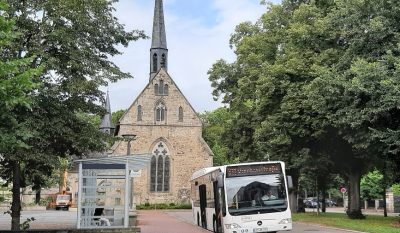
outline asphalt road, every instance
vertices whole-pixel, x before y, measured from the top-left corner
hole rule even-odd
[[[44,211],[22,211],[21,222],[25,221],[28,218],[34,217],[36,220],[30,223],[30,229],[72,229],[76,228],[76,223],[77,213],[72,211],[63,211],[48,210]],[[293,228],[292,233],[316,232],[333,233],[340,233],[357,232],[328,227],[324,227],[306,224],[297,223],[293,223]],[[166,210],[165,213],[180,219],[182,221],[184,221],[193,225],[192,214],[191,210]],[[0,214],[0,230],[10,230],[11,218],[9,214]],[[330,208],[328,212],[344,212],[343,208]],[[311,211],[317,211],[314,209],[306,209],[307,212]],[[377,214],[382,215],[382,213],[364,213],[367,214]],[[162,233],[169,233],[168,228]],[[399,214],[389,214],[394,216]],[[170,232],[175,232],[172,228]],[[142,233],[146,233],[144,230]]]

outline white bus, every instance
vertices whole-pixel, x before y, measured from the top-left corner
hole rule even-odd
[[[279,160],[274,162],[263,162],[236,164],[215,167],[203,168],[193,173],[191,177],[191,196],[193,215],[193,219],[196,224],[215,233],[237,233],[290,231],[292,228],[292,224],[291,213],[289,205],[288,188],[292,187],[292,182],[291,177],[286,177],[285,172],[285,164]]]

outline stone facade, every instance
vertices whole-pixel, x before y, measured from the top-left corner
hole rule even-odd
[[[121,118],[117,130],[117,137],[127,134],[136,134],[136,139],[130,142],[130,154],[152,153],[156,162],[155,168],[157,181],[153,180],[153,188],[152,190],[151,167],[142,171],[142,176],[134,179],[134,200],[136,204],[153,203],[173,203],[177,204],[184,203],[189,203],[190,177],[193,172],[202,168],[212,166],[213,154],[202,137],[202,122],[190,104],[165,70],[161,68],[152,81],[148,84]],[[119,156],[127,154],[127,142],[117,142],[112,148],[113,153],[109,156]],[[162,174],[158,173],[161,167],[165,170]]]

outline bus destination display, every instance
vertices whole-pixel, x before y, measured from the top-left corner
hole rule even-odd
[[[281,165],[279,164],[256,164],[252,165],[248,165],[232,166],[227,167],[226,172],[226,177],[238,177],[243,176],[260,175],[273,174],[277,174],[281,173]]]

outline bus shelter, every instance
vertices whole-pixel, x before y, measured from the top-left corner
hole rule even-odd
[[[151,158],[151,154],[137,154],[135,155],[128,155],[115,157],[95,158],[76,160],[75,162],[79,164],[78,184],[77,213],[77,229],[98,228],[129,228],[129,208],[132,204],[132,199],[130,195],[132,192],[132,181],[129,174],[134,171],[147,168]],[[101,208],[105,210],[106,216],[94,216],[96,208]],[[104,218],[109,220],[112,226],[103,226],[98,218]]]

